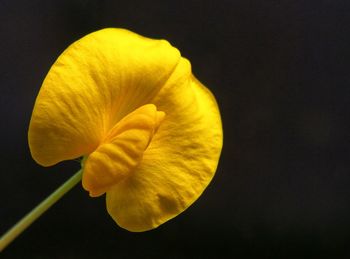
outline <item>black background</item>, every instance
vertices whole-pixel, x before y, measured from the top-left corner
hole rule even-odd
[[[91,199],[80,186],[76,187],[35,223],[2,253],[3,258],[240,258],[308,258],[313,257],[346,258],[350,238],[349,145],[350,50],[350,2],[338,0],[300,1],[250,1],[246,0],[206,1],[84,1],[80,0],[50,1],[20,1],[0,0],[0,109],[1,113],[0,196],[0,233],[4,232],[33,207],[79,169],[79,162],[69,161],[50,168],[42,168],[32,160],[27,146],[27,131],[33,105],[43,79],[51,65],[62,51],[71,43],[88,33],[106,27],[123,27],[149,37],[165,38],[178,48],[192,63],[194,73],[216,95],[222,114],[224,133],[224,147],[217,173],[212,183],[196,203],[182,214],[155,230],[142,233],[131,233],[118,227],[106,212],[104,198]]]

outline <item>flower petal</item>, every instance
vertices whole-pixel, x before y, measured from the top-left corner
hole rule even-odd
[[[147,148],[165,115],[164,112],[158,111],[154,104],[147,104],[137,109],[118,122],[107,137],[99,147],[86,158],[83,164],[83,174],[82,183],[84,188],[90,192],[90,196],[96,197],[101,195],[106,192],[109,188],[131,174],[134,169],[140,162],[144,152]]]
[[[74,43],[59,57],[50,70],[42,86],[36,101],[28,133],[30,150],[34,159],[43,166],[50,166],[62,161],[76,158],[90,153],[96,149],[109,131],[117,122],[127,114],[139,107],[150,102],[163,86],[175,68],[180,58],[179,52],[166,41],[149,39],[123,29],[104,29],[88,35]]]
[[[190,64],[187,60],[181,57],[179,51],[163,40],[152,40],[122,29],[106,29],[91,34],[72,44],[58,59],[52,67],[45,80],[36,101],[28,133],[30,149],[33,157],[39,164],[46,166],[84,155],[83,185],[93,197],[107,191],[107,211],[119,225],[131,231],[145,231],[156,227],[179,214],[192,204],[206,188],[215,173],[222,146],[222,129],[219,111],[214,96],[192,74]],[[149,122],[133,116],[145,107],[153,109],[150,126],[146,130],[142,127]]]
[[[148,148],[144,153],[142,161],[131,176],[112,187],[107,193],[107,211],[120,226],[131,231],[145,231],[156,227],[179,214],[192,204],[201,194],[214,176],[222,147],[222,126],[219,111],[215,99],[207,88],[192,76],[189,62],[182,58],[173,74],[169,79],[167,83],[153,100],[158,109],[164,111],[167,115],[163,121]]]

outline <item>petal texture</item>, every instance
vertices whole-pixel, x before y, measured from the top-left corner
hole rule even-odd
[[[60,56],[51,68],[41,88],[35,104],[29,129],[29,144],[32,156],[40,165],[49,166],[64,160],[73,159],[90,153],[95,150],[111,129],[120,119],[137,108],[150,102],[163,86],[175,68],[180,58],[179,51],[164,40],[157,40],[149,39],[123,29],[104,29],[88,35],[74,43]]]
[[[107,193],[107,208],[110,214],[119,225],[131,231],[146,231],[156,227],[179,214],[192,204],[201,194],[210,182],[216,170],[222,146],[222,129],[219,111],[215,100],[211,93],[196,79],[191,75],[190,64],[186,59],[182,59],[174,73],[166,85],[153,100],[158,109],[163,111],[167,114],[144,154],[142,161],[132,175],[110,189]]]

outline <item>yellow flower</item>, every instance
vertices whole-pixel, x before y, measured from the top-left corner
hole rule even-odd
[[[126,30],[110,28],[91,33],[69,46],[53,65],[45,79],[35,103],[28,134],[31,154],[37,163],[44,166],[51,166],[62,161],[83,157],[82,166],[83,170],[82,185],[94,197],[106,193],[107,210],[118,225],[131,231],[146,231],[156,227],[179,214],[187,208],[199,197],[211,180],[216,170],[222,146],[222,129],[220,115],[214,96],[192,75],[190,62],[181,56],[178,50],[165,41],[146,38]]]

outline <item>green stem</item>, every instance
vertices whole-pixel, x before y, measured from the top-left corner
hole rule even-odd
[[[8,245],[19,235],[28,227],[47,210],[54,204],[66,193],[70,190],[81,180],[82,176],[82,170],[80,170],[70,178],[62,185],[55,191],[38,205],[30,212],[25,216],[3,235],[0,239],[0,252],[4,250],[6,247]]]

